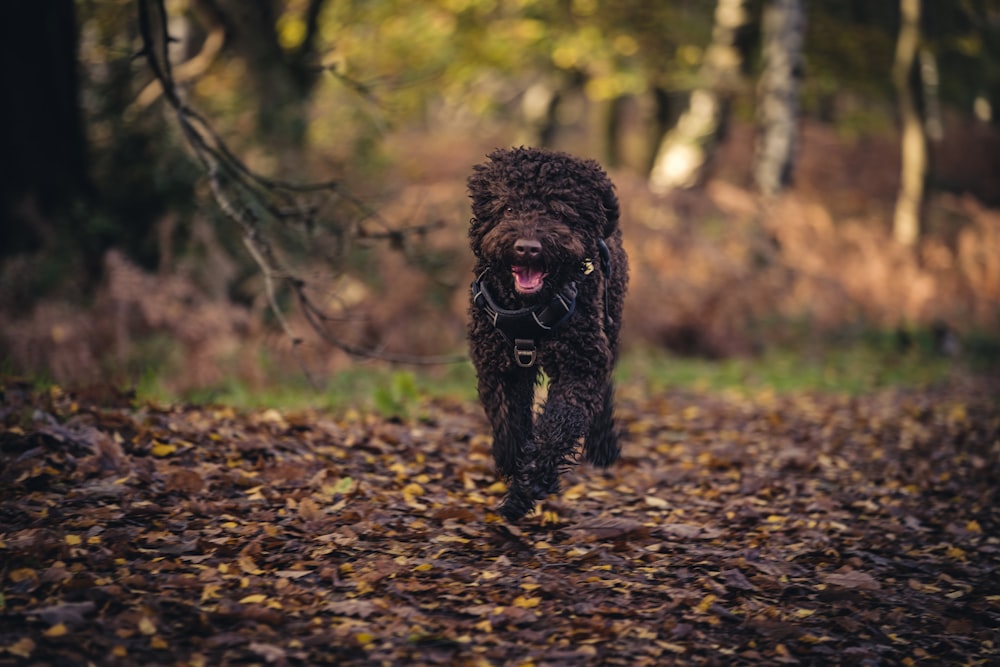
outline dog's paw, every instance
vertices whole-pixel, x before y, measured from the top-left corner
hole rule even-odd
[[[602,443],[599,447],[587,447],[585,453],[585,460],[596,467],[603,468],[608,468],[618,461],[620,457],[621,451],[620,445],[615,441]]]
[[[509,522],[517,521],[533,510],[535,502],[529,496],[519,489],[512,489],[503,500],[497,510],[502,517]]]

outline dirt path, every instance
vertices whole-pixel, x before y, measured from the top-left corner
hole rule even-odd
[[[626,432],[623,462],[608,474],[582,466],[565,479],[564,492],[513,528],[491,513],[502,492],[492,475],[485,426],[477,406],[428,405],[413,423],[270,410],[241,414],[225,408],[143,405],[59,392],[40,395],[8,382],[0,404],[0,665],[100,665],[561,664],[998,664],[1000,658],[1000,419],[995,386],[959,381],[945,390],[883,393],[856,399],[814,395],[726,397],[680,393],[648,397],[626,386],[619,413]]]

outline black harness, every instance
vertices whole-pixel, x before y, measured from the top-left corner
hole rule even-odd
[[[490,319],[494,327],[513,345],[515,361],[520,367],[531,368],[537,362],[537,348],[540,341],[568,321],[575,311],[577,291],[576,281],[570,281],[549,302],[515,310],[506,309],[499,306],[482,281],[489,269],[485,269],[471,284],[472,300],[475,306],[483,310]],[[605,316],[610,319],[607,302],[608,279],[610,274],[610,254],[605,241],[599,240],[599,247],[601,267],[605,278]],[[582,279],[591,274],[595,267],[592,259],[585,259],[577,279]]]

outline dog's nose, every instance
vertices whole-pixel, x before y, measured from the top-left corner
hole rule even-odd
[[[535,240],[523,239],[518,239],[514,245],[514,252],[519,258],[530,259],[536,258],[540,255],[542,248],[541,243]]]

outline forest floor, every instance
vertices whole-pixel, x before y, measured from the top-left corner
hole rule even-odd
[[[563,491],[515,526],[493,514],[504,488],[493,477],[486,424],[477,405],[440,400],[426,404],[412,421],[311,411],[245,410],[203,405],[158,405],[98,391],[38,390],[8,379],[0,392],[0,665],[186,665],[453,664],[457,665],[838,664],[1000,664],[1000,413],[997,381],[965,377],[926,389],[887,389],[856,397],[807,392],[746,394],[668,390],[651,395],[636,385],[620,389],[619,415],[624,433],[624,459],[607,473],[582,464],[564,478]]]

